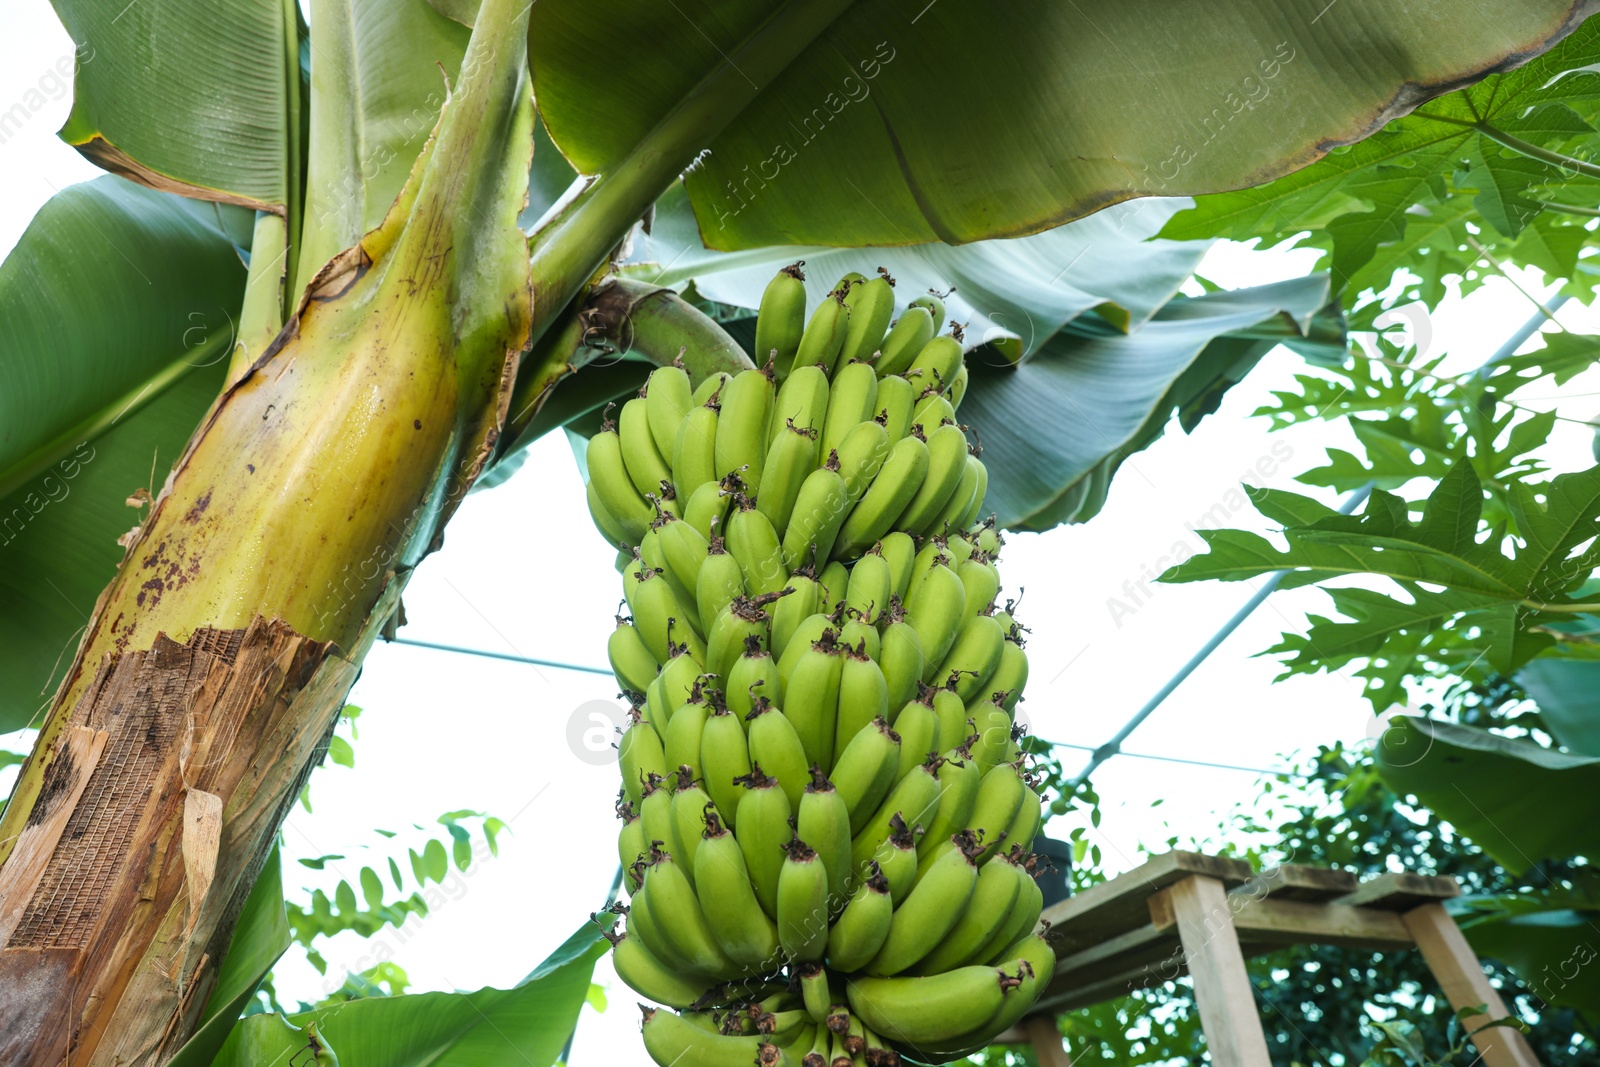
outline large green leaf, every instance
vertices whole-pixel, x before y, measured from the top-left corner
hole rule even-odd
[[[531,11],[530,45],[537,95],[554,140],[582,172],[614,172],[652,131],[707,106],[702,157],[686,179],[708,244],[721,249],[786,244],[906,244],[941,240],[952,243],[1035,232],[1132,196],[1212,191],[1259,183],[1312,161],[1334,146],[1356,140],[1424,99],[1538,52],[1573,26],[1589,5],[1568,0],[1500,0],[1467,16],[1443,1],[1397,5],[1351,0],[1331,12],[1324,0],[1240,0],[1221,6],[1134,0],[989,4],[969,0],[769,5],[746,0],[641,6],[616,0],[544,0]],[[808,23],[827,24],[784,69],[741,65],[735,57],[792,9],[811,10]],[[714,76],[755,101],[735,116],[719,115],[696,90]]]
[[[23,726],[48,698],[53,680],[70,659],[76,636],[123,553],[116,540],[138,521],[141,513],[123,503],[137,489],[155,490],[221,386],[246,273],[239,244],[250,240],[249,213],[235,207],[191,202],[110,176],[64,190],[41,210],[0,270],[0,489],[0,599],[0,730]]]
[[[59,135],[98,165],[161,189],[284,213],[299,190],[294,157],[299,134],[299,49],[296,5],[282,0],[166,0],[142,3],[123,0],[54,0],[55,8],[79,49],[72,112]]]
[[[594,962],[610,947],[591,924],[579,932],[513,990],[484,989],[469,993],[437,993],[358,999],[286,1018],[278,1015],[252,1015],[236,1026],[214,1067],[267,1067],[287,1062],[289,1053],[307,1046],[307,1031],[312,1025],[343,1063],[363,1067],[498,1067],[505,1064],[546,1067],[556,1062],[571,1035],[590,986]]]
[[[1375,750],[1381,775],[1397,793],[1413,795],[1505,867],[1520,872],[1541,860],[1600,853],[1600,820],[1595,820],[1589,799],[1600,794],[1600,758],[1571,755],[1544,748],[1530,740],[1501,736],[1482,729],[1418,718],[1394,718]]]
[[[1525,988],[1545,1003],[1591,1013],[1600,1011],[1600,969],[1590,965],[1596,961],[1595,934],[1600,915],[1595,909],[1596,901],[1582,894],[1552,890],[1533,893],[1515,893],[1495,897],[1462,899],[1456,918],[1478,955],[1499,960],[1510,967]]]
[[[1275,242],[1303,235],[1309,244],[1331,251],[1330,269],[1349,302],[1368,289],[1384,290],[1397,270],[1406,268],[1414,275],[1418,295],[1431,306],[1444,296],[1447,277],[1455,276],[1467,292],[1493,273],[1487,269],[1470,272],[1484,245],[1501,261],[1538,266],[1551,276],[1571,279],[1586,236],[1586,217],[1546,208],[1546,201],[1593,205],[1593,179],[1504,147],[1479,132],[1487,126],[1544,149],[1591,157],[1596,131],[1571,105],[1591,110],[1600,94],[1600,24],[1588,23],[1527,65],[1430,102],[1366,140],[1288,176],[1258,187],[1200,197],[1195,208],[1171,220],[1166,233],[1179,237],[1222,236]]]
[[[1517,676],[1518,681],[1538,705],[1541,720],[1557,742],[1572,751],[1600,758],[1600,662],[1551,656],[1534,660],[1526,665]],[[1596,617],[1590,616],[1591,626]]]

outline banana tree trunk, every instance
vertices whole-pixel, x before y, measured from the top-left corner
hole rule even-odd
[[[0,826],[0,1064],[151,1064],[164,1062],[197,1026],[239,912],[283,818],[322,752],[365,651],[396,605],[407,576],[494,451],[532,311],[527,245],[517,226],[531,149],[531,112],[523,60],[526,8],[520,0],[485,0],[454,98],[386,221],[322,270],[284,331],[220,398],[175,468],[95,612]]]

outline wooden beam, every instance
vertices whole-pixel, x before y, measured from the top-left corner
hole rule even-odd
[[[1397,913],[1338,904],[1269,898],[1255,899],[1237,892],[1226,895],[1223,906],[1229,913],[1240,940],[1259,952],[1293,944],[1312,943],[1381,950],[1410,948],[1414,942],[1409,931]],[[1156,931],[1174,930],[1178,922],[1170,888],[1150,898],[1152,926]]]
[[[1193,983],[1195,996],[1212,1063],[1231,1067],[1272,1067],[1254,995],[1248,977],[1223,883],[1215,878],[1192,876],[1173,884],[1168,894]]]
[[[1314,867],[1292,864],[1282,864],[1264,869],[1247,882],[1233,889],[1231,893],[1261,899],[1309,901],[1323,901],[1342,897],[1357,890],[1360,881],[1354,873],[1340,869]]]
[[[1389,872],[1364,882],[1353,892],[1338,899],[1335,903],[1400,912],[1406,912],[1420,905],[1458,896],[1461,890],[1455,880],[1448,877],[1420,875],[1408,872]]]
[[[1035,1015],[1025,1021],[1024,1025],[1038,1060],[1040,1067],[1073,1067],[1071,1059],[1064,1047],[1062,1036],[1054,1015]]]
[[[1147,901],[1151,895],[1188,876],[1202,874],[1228,886],[1241,884],[1249,880],[1253,872],[1247,862],[1183,851],[1173,851],[1153,858],[1136,868],[1045,909],[1042,918],[1051,924],[1049,936],[1061,956],[1090,947],[1145,924],[1149,919]]]
[[[1458,1010],[1485,1005],[1489,1015],[1469,1018],[1463,1022],[1468,1029],[1509,1016],[1498,993],[1488,980],[1479,961],[1458,926],[1440,904],[1434,902],[1411,908],[1402,918],[1451,1004]],[[1475,1034],[1472,1039],[1486,1067],[1539,1067],[1539,1063],[1523,1034],[1508,1027],[1492,1027]]]

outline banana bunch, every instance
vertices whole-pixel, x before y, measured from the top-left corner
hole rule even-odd
[[[644,1041],[655,1062],[682,1067],[798,1063],[811,1067],[951,1061],[982,1047],[1024,1015],[1053,974],[1054,952],[1037,929],[1042,903],[1032,845],[1042,814],[1013,715],[1029,670],[1020,626],[999,600],[1001,534],[980,517],[988,475],[955,415],[968,381],[959,328],[935,337],[943,307],[937,295],[917,299],[894,321],[893,279],[848,275],[808,318],[799,263],[775,277],[762,299],[755,340],[766,367],[692,381],[680,366],[661,367],[588,444],[588,500],[597,528],[623,552],[625,614],[609,638],[609,661],[633,708],[620,740],[619,851],[631,896],[612,932],[617,973],[638,993],[677,1012],[645,1008]]]

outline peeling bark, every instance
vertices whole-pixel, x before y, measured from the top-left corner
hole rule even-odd
[[[358,668],[328,644],[303,637],[281,621],[257,618],[246,630],[198,629],[185,645],[160,635],[151,649],[107,656],[72,712],[43,790],[0,880],[0,1017],[8,1021],[0,1038],[0,1062],[19,1065],[160,1063],[170,1056],[198,1022],[238,915],[278,827],[325,744]]]

